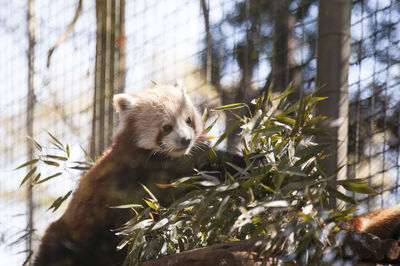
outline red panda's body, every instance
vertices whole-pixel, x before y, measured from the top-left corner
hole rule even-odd
[[[176,87],[162,87],[157,90],[149,90],[135,96],[125,95],[118,95],[114,98],[115,106],[120,117],[120,129],[112,145],[89,171],[82,177],[65,213],[47,229],[41,241],[41,245],[37,256],[34,265],[38,266],[43,265],[120,265],[123,261],[126,252],[120,252],[116,249],[119,239],[112,230],[121,227],[132,215],[125,209],[109,208],[113,206],[132,203],[140,203],[146,192],[140,187],[140,183],[146,184],[153,192],[160,192],[154,183],[166,183],[171,179],[192,173],[192,163],[187,159],[179,157],[190,152],[202,139],[204,130],[201,117],[195,109],[182,88]],[[157,193],[161,200],[167,202],[171,199],[171,195],[165,193]]]
[[[347,231],[362,233],[369,233],[377,236],[382,239],[400,239],[400,205],[396,205],[391,207],[377,210],[370,212],[357,216],[350,220],[344,223],[343,228]]]

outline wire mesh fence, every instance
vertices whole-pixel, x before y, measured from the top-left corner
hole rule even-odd
[[[74,188],[80,176],[80,171],[69,172],[33,188],[31,205],[27,204],[29,187],[20,185],[26,169],[12,170],[28,158],[27,134],[51,150],[48,131],[71,146],[71,153],[77,161],[85,156],[82,149],[97,157],[110,141],[115,121],[110,103],[111,95],[119,91],[135,92],[160,83],[172,83],[175,78],[183,78],[187,86],[202,107],[239,101],[249,101],[271,86],[277,91],[284,89],[289,83],[301,84],[301,90],[308,91],[315,88],[318,11],[318,3],[314,0],[273,1],[239,0],[120,1],[33,1],[33,19],[28,23],[28,9],[26,0],[8,1],[0,1],[0,89],[0,151],[0,259],[5,265],[22,264],[32,243],[34,249],[46,226],[63,212],[66,204],[54,213],[47,210],[54,200]],[[364,210],[399,203],[398,185],[400,180],[400,125],[400,95],[399,91],[400,75],[400,5],[398,1],[353,0],[351,24],[352,46],[349,74],[349,178],[367,178],[380,195],[371,198],[361,199]],[[29,68],[29,28],[34,34],[33,69]],[[81,3],[81,10],[70,32],[59,45],[55,45],[74,20]],[[30,231],[28,214],[32,212],[34,232],[31,237],[23,237]],[[33,88],[33,108],[29,106],[29,86]],[[101,144],[95,145],[99,131],[103,135]],[[29,122],[32,126],[32,135],[27,131]],[[29,85],[29,69],[31,71],[32,84]]]
[[[373,209],[390,206],[399,203],[399,161],[400,155],[399,150],[400,92],[399,79],[400,69],[399,60],[400,56],[399,35],[399,1],[355,1],[353,5],[352,26],[352,52],[349,76],[350,110],[349,137],[349,177],[365,178],[380,194],[372,198],[361,198],[363,209]]]

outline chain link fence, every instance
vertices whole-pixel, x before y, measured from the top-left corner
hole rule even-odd
[[[27,185],[19,186],[28,169],[12,170],[29,159],[29,135],[49,150],[53,149],[47,131],[71,146],[71,154],[77,161],[85,157],[84,150],[97,157],[111,139],[112,127],[115,123],[108,100],[112,94],[120,91],[135,92],[156,84],[171,83],[177,78],[183,78],[187,86],[202,107],[239,101],[249,101],[271,86],[277,91],[285,88],[291,81],[307,92],[315,88],[318,3],[314,0],[272,1],[250,0],[198,0],[74,1],[49,0],[33,1],[19,0],[11,1],[1,0],[0,5],[0,91],[0,261],[6,265],[23,264],[30,248],[35,249],[47,225],[62,214],[66,206],[65,202],[54,214],[48,209],[53,201],[76,186],[82,172],[71,171],[31,189]],[[398,0],[373,1],[354,0],[351,21],[352,46],[349,74],[349,178],[366,178],[380,195],[369,198],[360,198],[363,210],[399,203],[400,117],[400,5]],[[102,144],[95,147],[93,134],[104,131]],[[33,3],[33,16],[29,22],[27,1]],[[110,29],[119,29],[115,34],[104,34],[104,40],[99,40],[102,32],[110,33]],[[34,33],[34,47],[30,46],[29,33]],[[64,40],[55,46],[66,32]],[[30,216],[34,227],[29,226]],[[122,79],[114,78],[123,73]],[[27,94],[30,88],[34,94]]]

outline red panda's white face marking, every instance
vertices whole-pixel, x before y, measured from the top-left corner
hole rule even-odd
[[[160,86],[156,88],[146,90],[136,95],[118,94],[114,96],[114,104],[120,118],[120,131],[127,130],[129,126],[133,125],[136,138],[133,140],[139,148],[151,150],[155,153],[165,153],[172,157],[178,157],[189,153],[194,146],[198,144],[198,140],[203,132],[203,122],[201,116],[194,106],[181,83],[178,83],[174,86]]]

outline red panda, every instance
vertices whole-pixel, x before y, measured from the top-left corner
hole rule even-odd
[[[377,210],[370,212],[357,216],[343,224],[343,229],[347,231],[355,232],[360,233],[369,233],[379,237],[381,239],[399,239],[400,235],[400,205],[396,205],[391,207]]]
[[[119,240],[111,230],[121,227],[129,218],[131,214],[126,210],[110,208],[112,206],[141,201],[145,194],[139,183],[147,184],[153,192],[157,189],[154,183],[166,183],[169,179],[179,177],[183,174],[192,173],[193,166],[180,157],[189,153],[204,140],[204,126],[201,116],[194,106],[181,83],[177,83],[173,86],[160,86],[153,89],[149,89],[135,95],[121,94],[114,95],[114,105],[119,116],[120,124],[113,143],[97,162],[81,179],[64,214],[48,227],[41,241],[38,254],[33,265],[118,265],[122,263],[125,256],[125,252],[117,252],[116,248]],[[179,168],[174,167],[169,168],[169,163],[175,160],[182,160]]]

